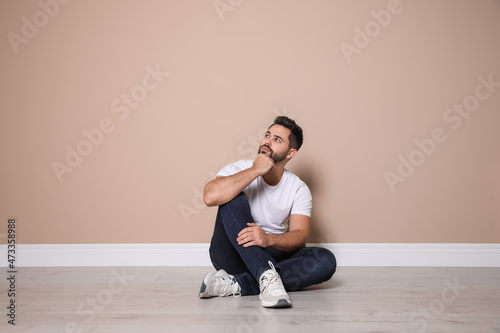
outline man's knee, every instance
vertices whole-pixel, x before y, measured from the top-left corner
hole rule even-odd
[[[226,203],[219,206],[219,209],[223,209],[226,207],[231,207],[229,206],[235,207],[233,206],[244,207],[249,207],[248,199],[244,193],[245,192],[240,192],[237,196]]]
[[[248,203],[247,197],[246,196],[244,192],[242,190],[236,197],[229,201],[230,202],[247,203]]]
[[[333,276],[336,271],[337,263],[335,256],[330,250],[323,248],[318,247],[313,250],[313,254],[314,258],[318,261],[318,264],[322,267],[319,269],[324,275],[325,281],[329,280]]]
[[[234,212],[240,212],[245,215],[246,218],[251,219],[251,212],[249,203],[247,198],[244,192],[242,192],[239,194],[234,198],[228,202],[220,206],[219,207],[219,213],[225,214],[229,212],[232,216]]]

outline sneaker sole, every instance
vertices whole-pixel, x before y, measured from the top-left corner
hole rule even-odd
[[[259,299],[261,303],[262,306],[268,308],[280,308],[291,307],[292,305],[290,301],[286,299],[279,299],[277,303],[271,302],[267,303],[262,300],[261,295],[259,295]]]

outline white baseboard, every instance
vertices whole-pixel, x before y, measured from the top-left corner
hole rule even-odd
[[[211,266],[208,251],[209,244],[204,243],[171,243],[167,244],[16,244],[16,267],[88,266]],[[428,266],[449,267],[500,267],[500,244],[454,243],[445,244],[429,243],[343,243],[337,244],[330,243],[326,244],[308,244],[308,246],[321,246],[329,249],[335,254],[339,266],[417,266],[424,267]],[[0,247],[0,267],[7,267],[7,245],[3,244]]]

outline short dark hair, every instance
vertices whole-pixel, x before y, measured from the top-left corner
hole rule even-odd
[[[275,125],[279,125],[284,127],[290,130],[291,132],[288,138],[289,140],[289,147],[294,149],[299,150],[303,143],[303,132],[301,126],[297,125],[295,121],[286,116],[279,116],[275,118],[275,119],[273,124],[269,126],[269,128]]]

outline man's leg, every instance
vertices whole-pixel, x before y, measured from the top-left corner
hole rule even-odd
[[[234,247],[226,233],[223,223],[220,216],[220,209],[217,214],[214,230],[210,245],[209,252],[211,261],[214,267],[217,271],[224,270],[228,273],[234,276],[241,287],[241,295],[258,295],[260,292],[258,283],[249,271],[247,267],[237,251]]]
[[[279,251],[272,248],[266,248],[265,250],[277,263],[275,268],[279,269],[281,278],[286,291],[292,291],[301,290],[307,287],[325,282],[331,279],[336,270],[337,265],[335,256],[332,252],[324,248],[318,247],[305,247],[293,253],[288,253]],[[244,272],[235,274],[236,279],[243,288],[242,295],[255,295],[259,294],[259,285],[250,273]],[[214,268],[219,269],[214,262]]]
[[[238,282],[242,289],[237,292],[246,295],[252,295],[260,293],[260,298],[263,306],[290,306],[290,301],[279,276],[275,268],[276,262],[266,250],[257,246],[245,247],[237,243],[238,233],[247,227],[247,223],[253,222],[248,202],[244,194],[240,193],[236,198],[219,207],[216,223],[210,249],[210,256],[215,268],[226,270],[235,276],[228,277],[224,272],[220,273],[221,278],[216,281],[215,277],[206,276],[205,280],[214,285],[214,289],[218,289],[220,282],[227,286],[233,278]],[[204,281],[199,294],[211,296],[211,293],[201,291],[207,288]]]
[[[233,275],[245,272],[248,272],[248,269],[237,251],[233,246],[227,235],[222,222],[219,209],[216,219],[213,236],[212,235],[209,251],[210,258],[213,265],[216,270],[224,269],[228,273]]]
[[[281,277],[284,285],[287,291],[301,290],[309,286],[325,282],[331,278],[335,272],[337,266],[335,257],[332,252],[324,248],[318,247],[305,247],[295,252],[288,258],[278,262],[278,267],[280,267]]]
[[[238,253],[248,270],[257,281],[259,280],[261,274],[265,271],[269,269],[269,261],[271,261],[274,266],[276,266],[276,262],[263,248],[256,246],[245,247],[237,242],[238,233],[248,227],[246,223],[254,223],[251,213],[248,201],[243,192],[229,202],[219,207],[219,215],[227,236],[233,247]]]
[[[238,244],[236,240],[239,232],[247,227],[247,223],[254,223],[253,219],[247,199],[243,192],[229,202],[219,207],[213,234],[209,251],[212,263],[217,270],[223,269],[228,273],[235,276],[242,289],[242,295],[255,295],[260,293],[258,282],[262,272],[270,268],[269,261],[276,266],[276,261],[264,249],[257,246],[245,247]]]

